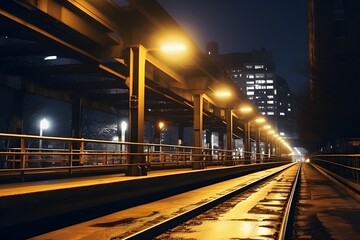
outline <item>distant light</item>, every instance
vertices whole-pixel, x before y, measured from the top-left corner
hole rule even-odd
[[[254,120],[256,121],[254,122],[259,123],[263,123],[267,120],[264,119],[266,118],[260,117]]]
[[[163,130],[165,126],[164,122],[159,122],[159,124],[158,125],[160,130]]]
[[[119,141],[119,137],[117,136],[113,136],[112,142],[113,141]]]
[[[45,60],[56,60],[57,58],[58,57],[54,55],[52,56],[48,56],[43,59]]]
[[[269,125],[265,125],[263,128],[267,130],[271,129],[271,126]]]
[[[127,130],[127,126],[128,126],[126,121],[122,121],[121,124],[121,129],[122,131],[126,131]]]
[[[268,134],[275,134],[275,131],[271,129],[271,130],[268,131]]]
[[[248,106],[244,107],[242,107],[240,108],[240,112],[244,113],[248,113],[253,111],[252,107]]]
[[[40,129],[48,129],[49,127],[49,121],[45,118],[43,118],[40,122]]]

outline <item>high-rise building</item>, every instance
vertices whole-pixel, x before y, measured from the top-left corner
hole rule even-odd
[[[360,0],[308,0],[308,27],[309,33],[308,37],[309,47],[309,93],[308,104],[305,108],[302,119],[303,130],[299,131],[303,134],[302,138],[313,147],[320,147],[327,143],[341,138],[356,137],[360,137],[360,113],[359,109],[360,99],[360,73],[358,69],[360,62]]]
[[[286,82],[286,80],[277,75],[275,71],[275,64],[273,60],[271,52],[263,48],[259,50],[254,49],[250,52],[242,53],[218,54],[217,45],[209,42],[207,51],[211,58],[225,70],[227,74],[234,82],[248,97],[257,107],[259,111],[270,120],[278,132],[285,138],[293,138],[294,134],[292,122],[292,98],[290,90]]]

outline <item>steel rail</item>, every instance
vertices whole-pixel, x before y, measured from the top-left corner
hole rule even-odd
[[[278,174],[293,166],[291,163],[288,167],[275,172],[261,178],[253,181],[242,187],[232,191],[222,196],[220,196],[200,205],[197,207],[179,214],[179,215],[172,217],[152,226],[142,230],[129,236],[120,239],[127,240],[136,240],[151,239],[180,224],[212,208],[249,189],[257,185]],[[116,237],[112,239],[117,239]]]
[[[288,224],[293,222],[289,220],[294,214],[295,205],[296,197],[297,197],[296,192],[298,191],[300,178],[301,168],[301,164],[300,167],[299,167],[295,178],[293,184],[288,200],[285,210],[280,230],[279,229],[279,234],[278,238],[279,240],[292,239],[292,233],[293,227]]]

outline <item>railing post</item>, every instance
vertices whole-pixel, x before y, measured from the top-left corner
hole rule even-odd
[[[23,138],[21,138],[20,143],[21,152],[24,153],[21,156],[21,161],[20,168],[24,169],[26,166],[26,154],[24,154],[26,150],[25,145],[25,139]]]
[[[84,157],[84,143],[82,140],[80,143],[80,152],[79,161],[79,165],[84,165],[85,160]]]
[[[69,174],[73,173],[72,172],[72,166],[73,154],[72,156],[73,150],[72,141],[70,141],[69,144],[69,153],[68,158]]]

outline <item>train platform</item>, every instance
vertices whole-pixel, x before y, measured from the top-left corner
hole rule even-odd
[[[247,184],[286,168],[290,166],[291,164],[281,166],[253,173],[240,177],[189,191],[162,199],[158,201],[144,204],[126,209],[94,219],[61,229],[42,234],[31,238],[33,240],[43,240],[50,239],[55,240],[70,239],[74,240],[87,239],[96,239],[100,240],[111,239],[122,239],[134,233],[142,230],[147,227],[175,216],[183,212],[191,210],[221,195],[239,188]],[[251,232],[250,236],[256,236],[257,232]],[[224,227],[223,231],[227,231]]]

